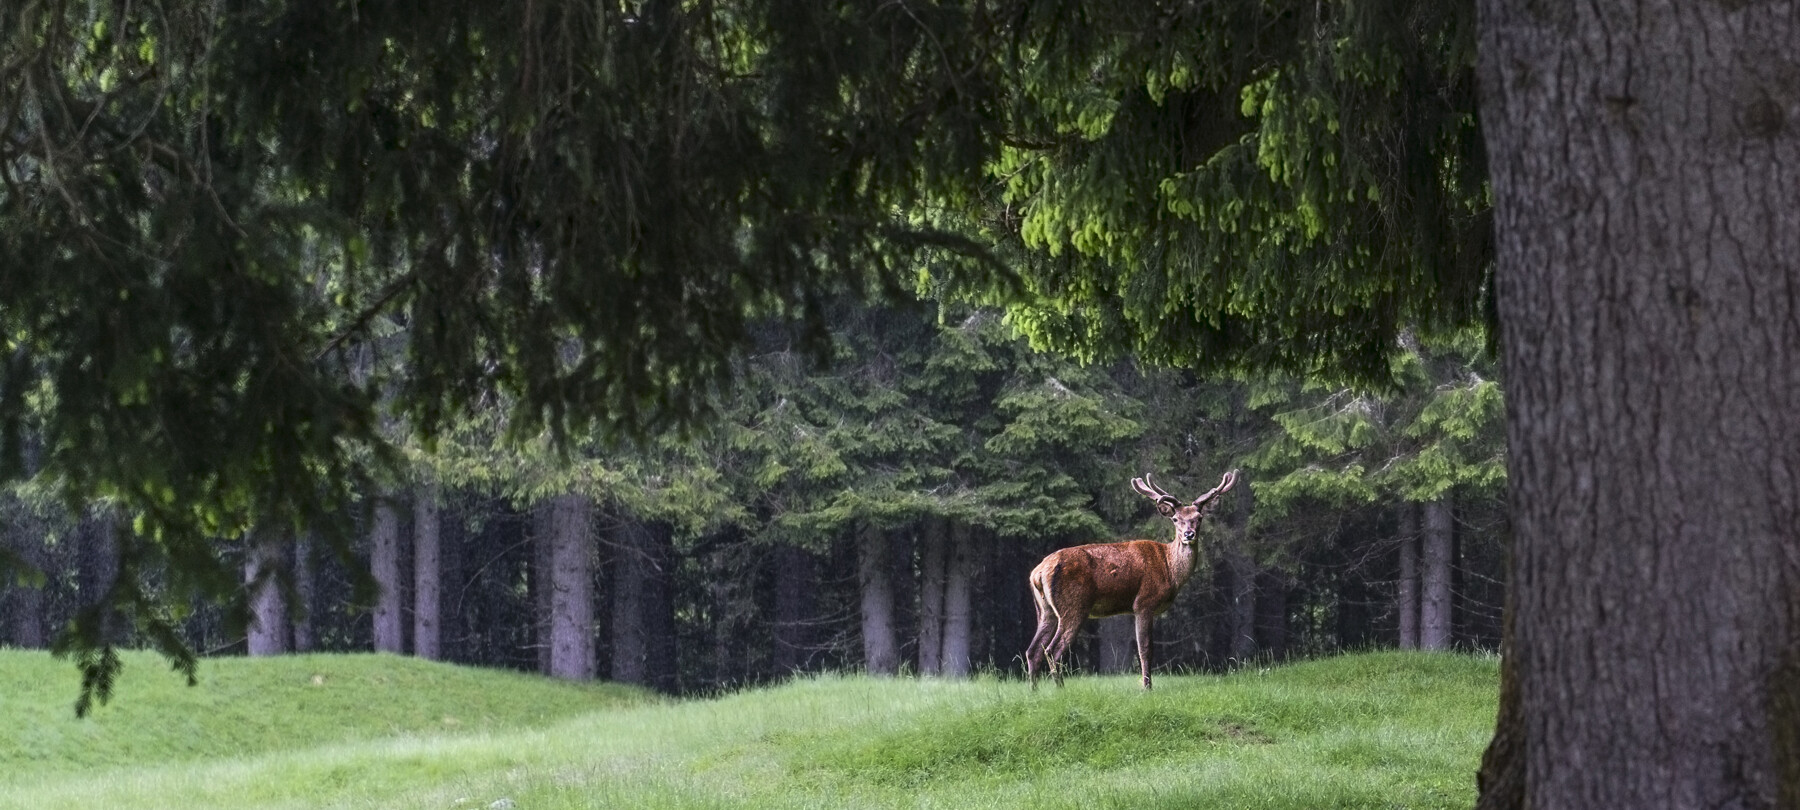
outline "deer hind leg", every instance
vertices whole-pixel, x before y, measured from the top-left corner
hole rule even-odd
[[[1054,680],[1058,687],[1062,686],[1066,665],[1063,660],[1067,650],[1074,640],[1086,618],[1090,605],[1078,598],[1065,598],[1062,604],[1051,603],[1058,622],[1054,638],[1049,647],[1049,666]]]
[[[1079,631],[1085,617],[1082,612],[1064,611],[1061,616],[1055,639],[1051,646],[1049,656],[1049,665],[1054,680],[1057,686],[1062,687],[1066,668],[1064,656]]]
[[[1037,628],[1025,652],[1025,663],[1032,690],[1036,690],[1040,668],[1045,662],[1045,653],[1052,639],[1056,625],[1055,613],[1047,597],[1040,588],[1039,584],[1034,578],[1032,586],[1037,618]]]

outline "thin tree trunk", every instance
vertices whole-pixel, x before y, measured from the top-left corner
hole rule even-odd
[[[1422,505],[1422,596],[1420,607],[1419,648],[1426,650],[1439,651],[1449,649],[1452,631],[1451,610],[1451,571],[1453,540],[1453,512],[1450,498],[1446,497]]]
[[[623,683],[648,684],[648,654],[643,592],[646,578],[644,570],[648,565],[649,548],[648,529],[641,522],[622,516],[615,531],[614,542],[617,552],[612,588],[612,608],[611,679]]]
[[[1282,575],[1272,572],[1265,572],[1259,578],[1257,597],[1257,639],[1262,651],[1273,661],[1285,660],[1288,631],[1288,600],[1289,584]]]
[[[1480,0],[1482,120],[1491,165],[1497,254],[1496,291],[1505,352],[1516,696],[1502,692],[1502,734],[1518,711],[1524,782],[1513,808],[1800,808],[1800,425],[1800,226],[1800,19],[1792,3],[1655,4],[1611,1],[1556,6],[1527,0]]]
[[[17,557],[20,563],[43,577],[40,581],[46,585],[50,574],[46,542],[48,531],[39,514],[18,497],[7,495],[1,502],[5,503],[4,526],[0,528],[0,539]],[[45,618],[45,586],[27,582],[21,584],[15,576],[11,583],[0,577],[0,593],[8,594],[5,601],[13,645],[28,649],[40,649],[48,646],[48,630]],[[28,476],[36,474],[40,468],[41,438],[33,433],[26,433],[22,438],[23,473]]]
[[[667,522],[657,521],[649,524],[650,556],[643,592],[647,637],[646,650],[650,676],[648,684],[661,692],[673,694],[679,691],[681,684],[678,667],[679,655],[676,633],[674,574],[679,561],[674,545],[674,529]]]
[[[440,490],[436,482],[427,482],[418,487],[414,501],[413,544],[414,577],[413,644],[414,655],[422,659],[437,660],[442,659],[441,642],[442,612],[441,584],[442,580],[440,517]]]
[[[279,532],[264,529],[252,531],[247,539],[244,572],[250,615],[247,629],[247,651],[249,656],[268,656],[279,655],[289,651],[287,636],[289,625],[287,605],[279,581],[286,549]]]
[[[1418,507],[1411,501],[1401,501],[1398,506],[1399,578],[1397,589],[1397,600],[1400,650],[1418,649],[1420,645],[1419,618],[1419,564]]]
[[[940,675],[943,643],[945,574],[948,526],[942,517],[932,516],[923,521],[921,529],[919,620],[918,645],[919,670],[922,675]]]
[[[943,652],[941,658],[941,671],[945,677],[966,678],[972,673],[973,610],[972,606],[973,584],[980,570],[978,538],[974,530],[965,523],[952,523],[948,553],[944,605]]]
[[[1230,576],[1231,590],[1229,595],[1228,620],[1230,635],[1230,654],[1240,667],[1254,659],[1256,652],[1255,626],[1256,612],[1256,586],[1257,566],[1242,550],[1232,549],[1225,552],[1224,557]]]
[[[111,644],[119,642],[123,630],[121,618],[110,606],[104,604],[119,576],[119,557],[118,518],[109,509],[91,508],[78,526],[78,587],[77,602],[80,609],[97,611],[98,633],[103,643]]]
[[[316,578],[315,539],[311,532],[303,532],[297,537],[293,552],[293,574],[296,603],[290,613],[292,650],[297,653],[311,652],[317,647],[316,626],[318,594]]]
[[[371,544],[371,573],[378,588],[377,601],[373,616],[373,639],[376,652],[404,654],[404,608],[401,581],[401,548],[400,521],[396,506],[388,497],[382,496],[374,507],[370,532]]]
[[[810,552],[788,543],[775,546],[774,557],[775,572],[774,645],[773,667],[777,674],[784,675],[804,670],[807,666],[812,642],[811,628],[817,584],[816,561]]]
[[[1095,620],[1095,625],[1099,641],[1098,658],[1098,671],[1107,674],[1117,674],[1137,671],[1136,660],[1135,617],[1129,613]]]
[[[18,582],[16,576],[0,580],[0,591],[5,594],[5,604],[11,641],[16,646],[28,649],[46,648],[48,642],[44,614],[45,596],[43,588],[37,585]],[[4,529],[6,545],[22,564],[48,577],[44,542],[45,528],[23,502],[8,496],[5,500],[7,512]]]
[[[1225,557],[1232,576],[1232,585],[1230,618],[1231,634],[1231,655],[1241,667],[1254,659],[1257,652],[1257,642],[1255,634],[1258,566],[1249,554],[1250,540],[1249,530],[1253,507],[1252,488],[1247,486],[1239,488],[1234,498],[1234,515],[1231,529],[1234,540],[1232,547],[1226,550]],[[1244,406],[1239,402],[1234,405],[1234,410],[1241,419]]]
[[[729,548],[721,548],[708,555],[706,562],[708,574],[707,588],[711,603],[710,607],[714,689],[723,689],[727,687],[735,680],[734,649],[738,637],[735,605],[737,582],[731,574],[728,557]]]
[[[891,542],[886,532],[870,523],[859,530],[858,542],[859,581],[861,593],[861,632],[865,670],[873,675],[894,675],[898,671],[899,655],[894,626],[894,604],[890,558]]]
[[[673,604],[669,578],[674,559],[670,527],[660,523],[651,524],[631,519],[622,519],[617,534],[618,556],[613,590],[612,679],[620,682],[641,684],[672,693],[678,686],[674,640]]]
[[[592,503],[586,496],[571,493],[555,497],[550,503],[550,649],[549,676],[568,680],[591,680],[595,674],[594,625],[594,549],[591,537]]]
[[[528,580],[533,609],[533,640],[537,656],[539,672],[547,675],[551,672],[552,650],[552,635],[551,631],[554,588],[553,562],[554,514],[553,500],[535,504],[531,513],[531,545],[532,555]]]

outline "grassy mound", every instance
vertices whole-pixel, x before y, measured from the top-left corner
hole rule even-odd
[[[203,660],[193,689],[154,653],[128,651],[113,700],[79,720],[72,708],[80,681],[72,665],[41,652],[0,649],[0,719],[0,771],[78,769],[251,755],[352,741],[410,735],[456,735],[536,727],[594,710],[650,700],[647,693],[615,685],[573,685],[519,673],[476,669],[389,655],[305,655],[258,659],[226,658]]]
[[[105,806],[139,808],[488,807],[504,799],[520,810],[615,807],[1204,808],[1466,808],[1474,799],[1473,772],[1492,725],[1497,676],[1494,658],[1378,652],[1222,676],[1163,676],[1149,695],[1130,677],[1073,677],[1062,690],[988,678],[965,682],[824,676],[710,700],[655,701],[604,687],[582,688],[504,673],[464,670],[377,655],[236,661],[230,678],[219,661],[201,689],[154,695],[125,692],[93,724],[138,712],[130,727],[169,726],[240,741],[228,744],[116,746],[104,758],[31,731],[6,733],[53,743],[62,753],[29,757],[0,752],[0,807]],[[73,681],[58,669],[57,686],[30,709],[66,724]],[[249,735],[229,727],[257,717],[279,717],[278,728]],[[320,672],[344,694],[306,702]],[[16,659],[0,655],[1,679]],[[71,756],[93,764],[74,771]],[[141,673],[126,684],[159,680]]]

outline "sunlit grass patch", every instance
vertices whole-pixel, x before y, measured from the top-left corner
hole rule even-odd
[[[413,706],[383,734],[350,719],[291,720],[319,739],[203,758],[139,748],[130,760],[73,770],[64,763],[8,763],[0,776],[0,807],[261,808],[369,807],[484,808],[503,800],[519,810],[579,808],[901,807],[912,808],[1466,808],[1474,799],[1473,772],[1493,718],[1497,662],[1468,656],[1383,653],[1343,657],[1227,676],[1166,676],[1146,695],[1131,677],[1083,677],[1033,693],[1023,682],[986,678],[964,682],[825,675],[706,700],[659,701],[545,682],[509,673],[468,670],[475,692],[438,691],[467,715],[484,694],[527,689],[526,680],[574,692],[533,718],[496,719],[484,728],[448,730],[426,721],[452,712],[445,705]],[[148,698],[141,710],[166,722],[206,727],[211,717],[180,704],[156,708]],[[368,704],[348,700],[332,712],[366,713]],[[273,665],[267,677],[277,684],[292,673]],[[249,702],[255,688],[231,698]]]

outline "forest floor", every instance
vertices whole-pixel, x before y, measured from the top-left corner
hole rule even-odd
[[[1064,689],[988,677],[967,681],[823,675],[711,699],[669,700],[613,685],[573,685],[525,675],[368,654],[205,660],[192,690],[151,654],[130,654],[113,702],[77,721],[70,707],[79,682],[71,665],[39,653],[0,649],[0,808],[436,808],[442,810],[604,808],[1296,808],[1466,808],[1474,802],[1473,774],[1494,719],[1498,661],[1492,656],[1382,652],[1359,654],[1224,675],[1160,676],[1148,695],[1128,676],[1072,677]]]

